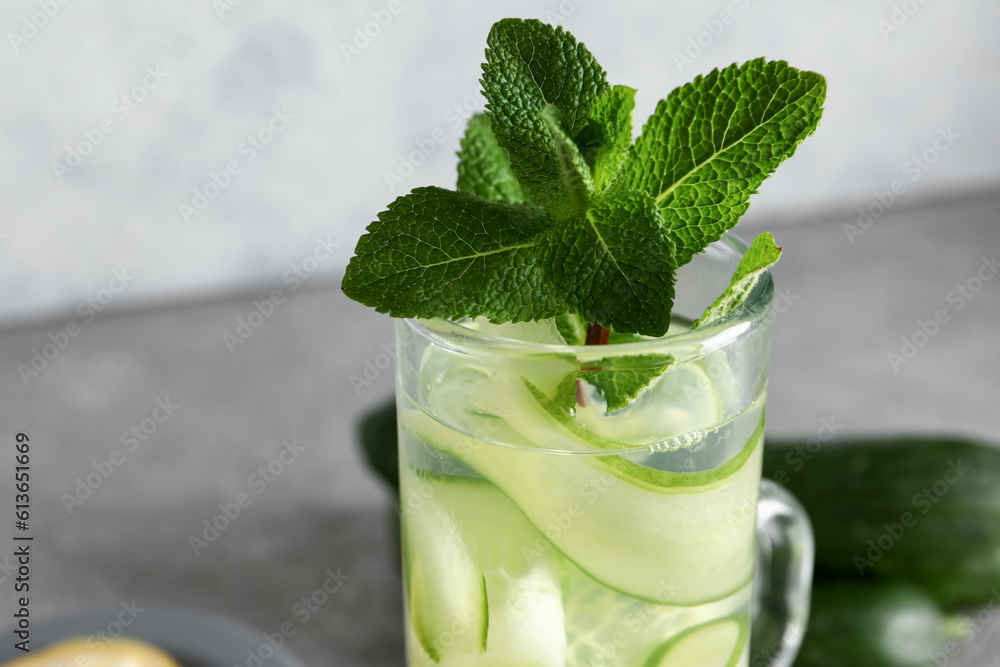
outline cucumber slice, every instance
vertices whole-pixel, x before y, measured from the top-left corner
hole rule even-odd
[[[554,317],[542,320],[513,323],[494,324],[484,317],[476,317],[472,323],[472,327],[486,334],[511,339],[542,344],[559,345],[565,345],[565,341],[558,328]]]
[[[485,480],[448,478],[438,482],[434,498],[455,517],[471,555],[485,576],[489,617],[486,654],[479,656],[456,656],[455,665],[516,665],[524,667],[563,667],[566,647],[559,555],[551,549],[532,558],[526,557],[526,549],[534,548],[541,538],[533,526],[510,500]]]
[[[661,605],[655,605],[621,594],[602,585],[570,563],[566,563],[565,606],[567,645],[567,665],[627,665],[631,667],[640,667],[652,648],[657,646],[664,640],[693,621],[684,622],[689,613],[688,609]]]
[[[747,507],[755,508],[759,487],[763,418],[733,466],[696,473],[657,473],[616,456],[559,456],[513,447],[504,447],[475,441],[417,410],[404,410],[400,416],[401,427],[428,445],[456,457],[488,479],[512,500],[539,532],[548,536],[550,543],[591,577],[622,593],[651,602],[683,606],[697,605],[730,596],[753,578],[755,522],[745,516]],[[595,448],[559,424],[533,399],[523,391],[510,391],[492,440],[569,451]],[[655,593],[669,583],[677,585],[666,600]],[[644,471],[650,475],[643,479],[636,472]]]
[[[409,619],[419,644],[433,662],[439,663],[445,652],[478,653],[485,651],[489,619],[485,577],[471,556],[455,520],[434,497],[429,497],[419,507],[410,509],[403,520],[402,535],[405,568],[404,579]],[[412,471],[406,470],[401,475],[415,477]]]
[[[734,667],[739,664],[745,653],[749,626],[747,614],[742,613],[719,620],[698,625],[679,633],[656,648],[645,662],[643,667]]]

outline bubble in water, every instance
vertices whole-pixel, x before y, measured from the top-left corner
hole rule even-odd
[[[647,453],[652,454],[666,452],[672,452],[684,449],[690,449],[702,442],[705,437],[708,433],[707,431],[694,431],[680,436],[675,436],[656,443],[651,444],[647,448]]]

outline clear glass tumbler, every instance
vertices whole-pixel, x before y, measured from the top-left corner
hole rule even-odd
[[[401,320],[396,324],[402,539],[409,665],[716,667],[791,665],[807,618],[813,544],[807,517],[789,495],[760,477],[773,288],[769,274],[761,279],[746,302],[722,321],[692,330],[690,324],[723,291],[747,246],[728,235],[679,271],[674,323],[666,337],[603,345],[562,345],[552,324],[493,325],[479,321]],[[656,378],[628,404],[621,392],[644,379]]]

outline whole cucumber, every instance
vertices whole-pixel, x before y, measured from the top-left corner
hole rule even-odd
[[[801,501],[811,517],[816,538],[816,564],[818,572],[852,573],[859,578],[877,577],[907,579],[929,590],[943,607],[974,605],[991,598],[1000,587],[1000,449],[962,439],[904,437],[823,443],[766,440],[763,474],[788,488]]]
[[[905,582],[865,582],[832,580],[816,582],[813,587],[810,621],[794,667],[924,667],[931,663],[932,656],[941,654],[947,642],[947,622],[932,598],[923,590]]]

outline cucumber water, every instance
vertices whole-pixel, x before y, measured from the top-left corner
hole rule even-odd
[[[401,394],[399,402],[401,506],[410,666],[473,665],[560,667],[607,665],[701,667],[735,667],[749,664],[747,633],[755,555],[755,513],[760,480],[764,402],[762,390],[737,411],[726,408],[738,401],[726,355],[681,360],[623,410],[607,412],[595,388],[581,384],[570,407],[552,397],[582,362],[554,352],[519,356],[502,364],[468,355],[460,347],[428,346],[415,366],[417,396]]]

